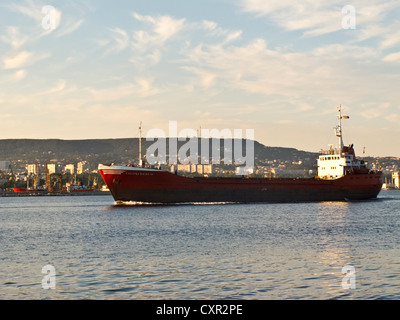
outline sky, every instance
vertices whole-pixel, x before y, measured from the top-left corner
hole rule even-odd
[[[233,0],[156,0],[138,1],[74,0],[68,1],[32,0],[12,1],[4,0],[0,4],[0,139],[21,138],[50,139],[92,139],[137,137],[140,121],[145,137],[148,130],[161,129],[168,135],[169,121],[177,121],[179,129],[243,129],[254,129],[254,139],[268,146],[290,147],[315,152],[338,143],[333,130],[337,123],[337,107],[341,105],[344,113],[351,118],[343,121],[344,144],[354,144],[356,153],[368,156],[400,156],[400,1],[359,0],[346,2],[314,0],[299,1]]]

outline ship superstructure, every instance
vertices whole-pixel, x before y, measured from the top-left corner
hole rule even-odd
[[[338,108],[338,124],[335,128],[335,133],[339,140],[338,147],[335,149],[331,146],[329,150],[322,152],[317,161],[317,173],[316,178],[329,180],[338,179],[348,174],[359,172],[368,172],[369,170],[363,160],[359,160],[356,158],[354,148],[352,144],[349,146],[344,146],[342,131],[342,119],[349,119],[349,116],[342,116],[341,104]]]

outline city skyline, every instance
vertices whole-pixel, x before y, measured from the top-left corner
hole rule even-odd
[[[138,137],[139,122],[143,122],[143,136],[152,129],[167,130],[170,121],[177,121],[179,129],[254,129],[254,140],[268,146],[288,147],[314,152],[337,142],[333,129],[337,123],[337,106],[342,105],[343,112],[351,118],[343,122],[345,144],[355,143],[356,154],[375,156],[400,156],[400,148],[392,142],[400,138],[400,94],[398,88],[400,77],[400,4],[396,1],[352,1],[346,9],[342,2],[308,1],[294,4],[288,0],[274,1],[250,0],[224,1],[121,1],[117,4],[106,1],[26,1],[4,1],[0,6],[1,25],[0,38],[0,119],[2,126],[1,139],[23,138],[46,139],[92,139]]]

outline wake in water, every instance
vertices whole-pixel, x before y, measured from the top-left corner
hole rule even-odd
[[[173,203],[162,203],[150,202],[130,201],[115,201],[114,204],[116,206],[174,206],[195,205],[216,205],[235,204],[240,202],[193,202]]]

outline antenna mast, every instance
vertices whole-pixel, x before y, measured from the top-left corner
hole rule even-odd
[[[142,164],[142,150],[141,150],[142,148],[141,143],[142,127],[142,122],[140,122],[139,129],[139,165],[141,168]]]
[[[339,113],[338,118],[339,122],[335,129],[336,129],[336,136],[339,137],[339,141],[340,155],[342,155],[343,151],[343,146],[344,146],[343,142],[342,133],[342,119],[349,119],[349,116],[342,116],[341,107],[341,105],[339,105],[338,110]]]
[[[338,110],[339,114],[338,117],[339,123],[336,130],[336,136],[339,137],[339,141],[340,155],[342,154],[343,148],[342,130],[341,122],[342,118],[341,111],[341,105],[339,105]]]

